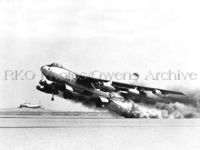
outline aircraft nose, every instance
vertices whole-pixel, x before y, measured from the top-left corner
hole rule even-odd
[[[42,66],[41,68],[41,72],[45,75],[48,73],[48,67],[46,66]]]

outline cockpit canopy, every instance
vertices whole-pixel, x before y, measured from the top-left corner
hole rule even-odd
[[[47,66],[52,67],[64,68],[61,64],[57,63],[53,63]]]

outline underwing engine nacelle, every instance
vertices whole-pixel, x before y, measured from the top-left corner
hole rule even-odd
[[[42,81],[42,80],[38,83],[40,84],[36,86],[36,89],[43,92],[51,94],[58,94],[59,93],[57,89],[54,89],[56,88],[52,85],[54,84],[48,83],[46,81]]]
[[[157,89],[156,89],[152,91],[153,94],[157,96],[162,97],[166,96],[163,92]]]
[[[129,88],[128,93],[135,95],[140,95],[140,91],[139,91],[136,89],[130,89]]]
[[[112,81],[108,81],[110,82],[103,83],[102,87],[101,87],[103,91],[112,92],[116,90],[117,89],[113,86],[112,85]]]

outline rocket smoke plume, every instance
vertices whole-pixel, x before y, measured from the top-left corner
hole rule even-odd
[[[129,118],[177,118],[175,119],[182,118],[199,118],[200,116],[200,105],[199,107],[200,101],[200,92],[196,90],[196,92],[188,94],[184,97],[180,98],[169,98],[167,103],[163,103],[166,101],[162,99],[162,103],[161,101],[155,101],[154,103],[145,101],[135,102],[131,99],[127,99],[123,101],[119,100],[114,100],[109,104],[104,106],[103,109],[107,109],[109,111],[113,114],[116,114]],[[92,108],[98,109],[95,102],[80,96],[76,96],[73,100],[73,101],[82,103],[84,106]]]
[[[197,90],[196,92],[192,93],[187,96],[178,99],[173,98],[169,99],[171,101],[167,103],[157,102],[155,101],[154,103],[145,101],[137,103],[134,103],[136,102],[130,100],[131,108],[127,106],[127,107],[122,106],[122,104],[118,103],[118,109],[120,110],[113,110],[118,113],[121,112],[123,112],[124,117],[141,118],[199,118],[200,116],[200,108],[199,104],[200,104],[199,98],[200,94]]]

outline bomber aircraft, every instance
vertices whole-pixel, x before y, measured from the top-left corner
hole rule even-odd
[[[140,101],[151,103],[158,102],[168,103],[166,102],[171,102],[171,99],[167,96],[172,95],[180,95],[184,96],[184,93],[178,91],[164,90],[164,89],[142,86],[135,84],[130,84],[119,82],[106,80],[87,76],[76,73],[65,68],[61,65],[57,63],[51,63],[53,64],[41,66],[41,70],[42,74],[46,79],[39,80],[39,85],[36,86],[36,89],[45,93],[51,94],[52,96],[51,100],[54,101],[54,95],[61,97],[65,99],[69,99],[80,102],[86,105],[94,105],[94,107],[103,108],[108,108],[112,110],[119,110],[118,107],[122,111],[121,114],[126,113],[122,110],[132,109],[133,105],[131,104],[142,102]]]

